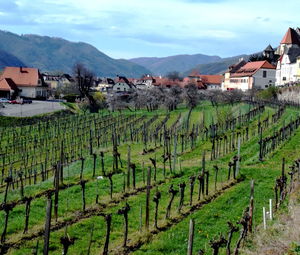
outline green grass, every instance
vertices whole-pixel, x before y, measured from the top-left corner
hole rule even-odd
[[[298,143],[300,135],[299,131],[288,141],[279,147],[275,154],[267,156],[264,162],[258,162],[258,137],[253,137],[247,142],[242,145],[241,154],[243,160],[241,164],[241,172],[247,179],[231,188],[212,202],[204,206],[166,231],[153,236],[150,242],[144,245],[135,253],[140,254],[144,253],[151,254],[181,254],[186,252],[188,232],[188,223],[191,216],[196,221],[195,244],[195,251],[201,248],[210,252],[208,241],[220,232],[226,233],[227,229],[226,222],[229,220],[235,222],[241,217],[242,212],[249,202],[249,184],[251,179],[255,179],[255,224],[260,223],[261,208],[273,195],[273,187],[276,176],[279,174],[281,158],[286,157],[288,162],[296,159],[300,149]],[[168,177],[165,184],[161,184],[157,187],[162,193],[159,212],[160,224],[165,224],[164,215],[169,199],[168,188],[171,183],[178,189],[178,184],[183,181],[187,183],[184,211],[190,209],[187,204],[189,192],[188,181],[189,176],[198,173],[201,165],[202,150],[210,151],[211,145],[210,141],[203,141],[199,139],[194,150],[189,149],[180,157],[182,161],[183,177],[175,178],[167,171]],[[71,246],[68,254],[86,254],[89,241],[89,232],[94,223],[94,234],[91,254],[96,254],[102,252],[105,234],[105,223],[103,217],[95,215],[87,219],[83,219],[68,227],[68,232],[71,237],[76,237],[75,245]],[[59,221],[70,220],[79,215],[76,211],[81,210],[81,190],[79,184],[68,189],[60,191]],[[141,192],[129,197],[127,201],[131,207],[129,214],[129,244],[141,240],[145,241],[145,235],[139,232],[139,216],[140,206],[145,204],[145,193]],[[131,149],[132,161],[138,165],[137,182],[139,187],[143,186],[141,166],[144,161],[146,167],[150,165],[149,158],[155,156],[159,159],[162,154],[162,148],[158,148],[155,152],[144,155],[140,155],[144,145],[140,143],[131,143]],[[116,205],[112,204],[102,211],[113,214],[113,225],[110,248],[115,250],[121,245],[122,239],[123,220],[122,216],[116,215],[116,211],[124,205],[124,201]],[[45,216],[45,197],[32,202],[29,234],[43,228]],[[8,237],[11,241],[20,239],[24,221],[24,205],[13,209],[9,222]],[[83,177],[89,180],[86,191],[87,201],[87,207],[96,207],[95,200],[97,189],[97,182],[92,176],[92,159],[87,158]],[[220,169],[218,189],[225,183],[227,172],[227,163],[237,152],[233,152],[214,161],[210,162],[209,151],[206,156],[207,160],[207,168],[212,172],[213,165],[217,164]],[[190,121],[195,124],[200,122],[204,112],[207,125],[216,113],[215,109],[208,104],[204,104],[193,110]],[[73,183],[79,180],[80,162],[77,162],[65,169],[65,183]],[[60,237],[64,236],[64,228],[51,233],[51,254],[61,254]],[[264,131],[264,137],[272,134],[274,129],[279,129],[284,119],[287,120],[298,113],[291,109],[287,109],[280,121]],[[52,179],[43,183],[26,188],[25,195],[33,195],[52,186]],[[109,186],[107,180],[102,180],[99,186],[101,203],[109,204]],[[36,243],[36,240],[27,242],[18,249],[12,249],[9,254],[30,254]],[[114,175],[115,190],[114,199],[116,200],[121,196],[123,183],[123,174]],[[169,128],[176,120],[179,113],[184,117],[187,113],[187,109],[181,107],[177,110],[172,112],[167,124]],[[244,113],[249,110],[249,105],[243,105],[232,107],[233,116],[238,116],[239,112]],[[126,171],[126,162],[127,144],[118,147],[124,164],[122,171]],[[111,147],[107,150],[105,164],[111,170],[112,158]],[[165,112],[157,111],[152,113],[142,112],[149,118],[155,114],[159,113],[159,119],[154,124],[162,120]],[[9,201],[19,199],[19,190],[9,193]],[[249,123],[251,131],[256,129],[258,116]],[[162,162],[159,160],[158,180],[163,180],[162,167]],[[260,118],[264,119],[269,112],[274,113],[273,109],[267,108]],[[179,195],[177,195],[173,204],[173,208],[178,207]],[[196,202],[198,183],[195,184],[194,200]],[[151,192],[151,208],[153,209],[152,197],[157,188],[153,188]],[[175,209],[171,217],[179,217]],[[153,223],[153,210],[151,210],[151,226]],[[97,175],[101,174],[98,161]],[[215,192],[211,181],[210,192]],[[40,253],[42,250],[42,239],[40,239]],[[221,108],[228,109],[228,106],[218,106]],[[1,211],[0,218],[5,217]],[[0,229],[4,226],[1,220]],[[153,148],[153,143],[148,146]]]

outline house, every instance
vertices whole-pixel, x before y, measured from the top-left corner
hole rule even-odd
[[[200,75],[200,78],[202,82],[207,88],[209,90],[219,90],[221,89],[221,85],[223,80],[223,76],[221,75]]]
[[[296,82],[299,81],[299,76],[297,76],[298,66],[299,68],[298,58],[300,55],[300,37],[299,28],[296,30],[289,28],[281,41],[280,45],[277,50],[277,54],[281,55],[280,56],[276,68],[276,85],[278,86]]]
[[[46,82],[49,86],[50,89],[54,90],[61,87],[68,85],[75,82],[73,78],[68,74],[64,74],[54,75],[56,74],[43,73],[42,75],[44,82]]]
[[[113,91],[116,92],[132,92],[134,91],[136,87],[125,77],[121,76],[118,76],[118,77],[115,82],[115,83],[112,88]]]
[[[188,77],[190,81],[191,82],[195,82],[199,89],[205,89],[212,90],[216,89],[219,90],[221,89],[221,85],[223,80],[223,76],[221,75],[205,75],[201,74],[196,70],[195,70],[191,72],[191,73]]]
[[[8,78],[2,78],[4,79],[0,79],[0,97],[3,97],[9,99],[15,99],[18,94],[19,90],[18,88],[12,79]]]
[[[155,85],[152,85],[156,82],[155,78],[149,75],[145,75],[147,76],[144,76],[140,79],[137,80],[135,84],[135,86],[139,89],[148,89],[153,87]]]
[[[230,84],[231,74],[232,74],[236,72],[238,70],[247,63],[246,62],[243,58],[240,58],[238,62],[236,64],[229,66],[228,70],[224,73],[224,78],[221,87],[222,90],[230,90],[231,88],[231,82]]]
[[[34,68],[20,67],[6,67],[4,70],[3,74],[1,76],[0,80],[5,79],[11,79],[14,83],[18,89],[18,96],[29,98],[46,98],[48,94],[48,85],[44,82],[43,78],[38,69]]]
[[[103,93],[108,93],[111,89],[112,91],[114,84],[115,86],[115,81],[113,79],[109,78],[101,78],[98,83],[95,89],[98,91],[102,92]]]
[[[249,62],[241,66],[242,61],[241,61],[225,74],[224,82],[222,88],[224,90],[228,90],[239,89],[245,91],[253,88],[260,89],[264,89],[270,86],[275,85],[275,79],[276,67],[269,63],[269,62],[265,60],[263,61],[259,61]]]

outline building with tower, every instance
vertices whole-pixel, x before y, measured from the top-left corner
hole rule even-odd
[[[299,64],[298,60],[300,56],[300,30],[298,27],[297,29],[289,28],[280,43],[280,45],[277,49],[276,54],[280,55],[276,68],[276,84],[277,86],[295,83],[300,80],[297,74],[299,68]]]

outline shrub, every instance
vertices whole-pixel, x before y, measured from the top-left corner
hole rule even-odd
[[[277,87],[273,86],[269,87],[268,89],[264,90],[261,91],[257,93],[257,97],[261,99],[266,100],[277,99],[277,95],[279,90],[278,89]]]
[[[75,103],[73,102],[75,102],[77,97],[79,96],[75,94],[68,94],[63,97],[63,99],[67,100],[67,102]]]

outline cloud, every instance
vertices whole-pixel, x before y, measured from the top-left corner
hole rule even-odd
[[[260,50],[265,47],[265,42],[274,44],[278,43],[288,26],[298,26],[298,0],[289,0],[289,4],[283,5],[281,0],[272,0],[272,11],[270,11],[270,3],[266,0],[252,0],[251,4],[245,6],[244,1],[230,0],[111,0],[31,0],[6,1],[0,0],[0,21],[3,29],[8,29],[18,33],[35,33],[56,36],[76,41],[85,41],[93,44],[101,50],[118,53],[125,52],[118,57],[138,54],[145,55],[154,54],[158,56],[185,53],[202,53],[219,54],[225,56]]]

